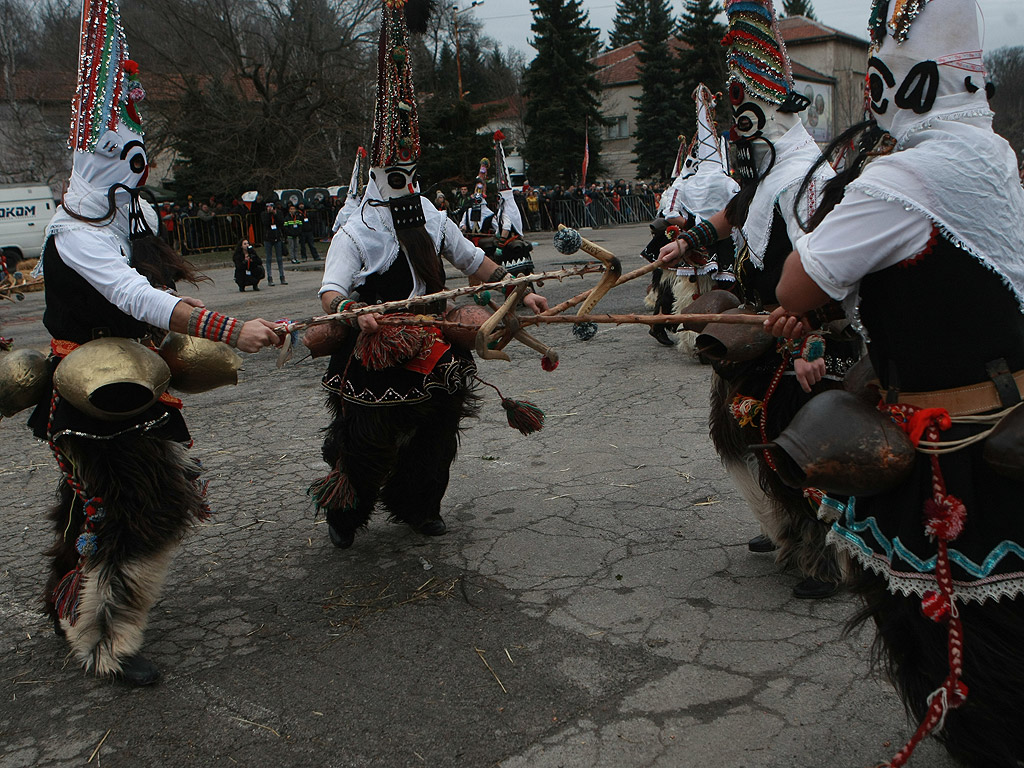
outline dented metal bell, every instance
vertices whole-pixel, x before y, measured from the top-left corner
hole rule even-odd
[[[36,350],[20,349],[0,356],[0,416],[11,417],[23,410],[36,405],[41,399],[50,385],[50,375],[46,355]]]
[[[133,340],[122,338],[101,338],[89,342],[77,348],[63,359],[56,368],[53,381],[59,395],[84,414],[103,420],[116,420],[129,418],[143,412],[155,403],[166,390],[170,380],[170,370],[162,358],[152,350]]]
[[[686,314],[720,314],[739,307],[741,302],[735,294],[729,291],[715,289],[702,294],[683,310]],[[707,323],[703,322],[690,322],[681,324],[683,329],[699,333],[705,330]]]
[[[764,330],[763,326],[719,323],[709,323],[698,336],[695,345],[696,349],[700,355],[712,361],[720,361],[733,363],[746,362],[757,358],[772,349],[776,343],[775,338]],[[720,314],[753,314],[745,308],[728,309]]]
[[[242,363],[242,357],[228,344],[171,332],[161,345],[159,353],[169,368],[171,375],[170,386],[177,391],[190,394],[195,394],[238,383],[238,371]]]
[[[775,457],[780,477],[790,486],[804,488],[816,488],[830,494],[860,496],[868,496],[892,489],[905,480],[911,471],[917,455],[914,447],[907,435],[885,415],[852,393],[841,390],[830,390],[814,397],[799,411],[784,431],[769,447]]]

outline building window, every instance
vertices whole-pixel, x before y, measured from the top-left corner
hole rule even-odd
[[[611,120],[611,124],[607,126],[606,136],[607,140],[625,139],[629,137],[628,120],[628,116],[624,115],[608,118]]]

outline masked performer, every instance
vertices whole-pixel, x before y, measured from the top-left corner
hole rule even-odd
[[[66,637],[77,659],[92,673],[119,676],[132,684],[150,684],[158,678],[158,668],[139,654],[149,610],[157,598],[173,553],[190,524],[206,513],[196,463],[185,454],[190,437],[180,413],[180,402],[167,396],[137,413],[130,407],[136,390],[117,390],[106,403],[98,395],[77,407],[56,392],[38,407],[29,422],[38,437],[48,440],[63,474],[52,516],[57,537],[44,602],[58,633]],[[81,346],[85,355],[96,338],[145,339],[153,327],[223,341],[251,353],[277,341],[269,323],[259,320],[243,322],[205,309],[200,301],[179,297],[168,289],[175,279],[194,277],[189,268],[155,234],[158,226],[153,208],[140,200],[138,188],[146,181],[148,162],[137,105],[144,95],[135,63],[129,59],[116,0],[87,0],[84,5],[79,74],[69,143],[74,151],[72,176],[60,208],[49,224],[41,267],[45,275],[45,326],[52,336],[52,360],[60,376],[60,360]],[[133,364],[125,355],[103,361],[119,370]],[[128,345],[145,357],[157,357],[140,345]]]
[[[876,648],[908,710],[922,722],[914,737],[889,764],[903,765],[920,739],[932,729],[956,758],[971,766],[1015,768],[1024,762],[1024,662],[1020,650],[1024,645],[1024,523],[1019,512],[1023,489],[1019,448],[1020,411],[1004,421],[1007,411],[1020,402],[1024,367],[1024,202],[1012,148],[992,130],[975,0],[875,1],[871,18],[872,47],[868,70],[873,130],[885,132],[878,144],[873,139],[825,198],[842,197],[788,260],[777,293],[785,311],[808,312],[831,298],[857,308],[867,334],[869,355],[880,384],[879,410],[904,428],[919,451],[913,469],[895,489],[828,504],[839,514],[830,539],[858,562],[857,585],[867,605],[857,620],[874,619],[879,634]],[[773,330],[792,334],[796,320],[779,311]],[[957,307],[984,308],[977,317],[951,315]],[[1000,431],[986,438],[987,430],[1002,421]]]
[[[360,146],[355,157],[351,178],[344,204],[338,213],[332,227],[332,235],[342,228],[347,222],[354,212],[358,211],[362,200],[365,188],[367,153],[364,147]]]
[[[759,310],[776,306],[775,288],[785,260],[814,210],[815,193],[834,175],[829,165],[817,166],[804,194],[799,194],[802,181],[822,155],[796,114],[807,106],[807,99],[794,90],[790,64],[770,0],[726,2],[730,29],[723,43],[729,46],[729,95],[736,123],[732,133],[742,188],[725,209],[709,217],[663,248],[660,256],[672,264],[685,252],[690,263],[703,264],[719,242],[738,230],[741,242],[737,273],[740,291],[748,308]],[[794,589],[794,597],[822,598],[835,592],[841,576],[837,561],[825,542],[828,526],[817,519],[815,500],[784,484],[774,470],[770,454],[750,451],[748,447],[774,439],[811,395],[825,387],[835,387],[859,353],[859,341],[829,340],[827,351],[823,336],[799,349],[781,341],[753,360],[716,366],[712,392],[711,435],[719,455],[762,526],[762,533],[748,544],[753,552],[777,551],[780,564],[795,564],[805,577]]]
[[[651,225],[654,237],[642,255],[651,260],[656,259],[661,248],[668,243],[667,231],[673,226],[676,231],[688,229],[721,211],[739,190],[739,186],[725,171],[725,165],[715,126],[715,97],[705,85],[700,84],[693,93],[696,108],[697,130],[688,148],[677,159],[677,170],[673,184],[663,195],[658,218]],[[678,268],[674,277],[657,270],[652,276],[652,288],[648,294],[647,305],[658,313],[681,313],[704,293],[718,286],[729,289],[735,281],[733,269],[735,246],[731,237],[719,240],[712,248],[708,262],[702,266],[684,265]],[[684,330],[678,342],[687,354],[693,354],[696,334]],[[666,332],[675,328],[652,326],[650,333],[660,344],[673,345]]]
[[[532,246],[524,237],[524,228],[522,216],[513,191],[503,143],[505,136],[500,130],[494,133],[495,153],[495,171],[498,194],[498,209],[493,220],[495,239],[495,248],[493,253],[481,243],[486,255],[497,262],[511,274],[516,276],[534,273],[534,264],[531,257]]]
[[[332,471],[309,490],[319,508],[325,512],[331,541],[340,549],[351,546],[356,529],[365,526],[379,497],[394,519],[407,523],[420,534],[435,536],[447,532],[440,510],[457,447],[460,420],[474,411],[475,399],[468,387],[476,368],[470,355],[429,334],[423,352],[404,363],[379,365],[358,351],[378,344],[375,336],[383,333],[372,314],[358,319],[359,336],[352,332],[332,358],[323,382],[333,416],[323,447],[323,456]],[[411,1],[403,5],[383,0],[377,96],[369,185],[362,206],[331,241],[320,296],[324,309],[333,312],[441,291],[444,284],[443,257],[465,274],[493,282],[508,273],[467,240],[451,220],[418,193],[416,168],[420,151],[419,128],[408,51],[406,17],[416,32],[426,28],[411,24],[414,18],[424,19],[420,3]],[[533,293],[524,300],[533,311],[543,311],[547,301]],[[411,312],[444,312],[443,305],[424,303]]]

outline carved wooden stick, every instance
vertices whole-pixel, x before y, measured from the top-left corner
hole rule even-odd
[[[543,312],[541,316],[551,316],[558,315],[567,310],[581,303],[589,297],[593,289],[589,289]],[[662,266],[657,261],[621,276],[615,283],[615,287],[640,277],[651,273]],[[584,322],[577,318],[576,322]]]
[[[520,326],[590,322],[602,324],[642,324],[646,325],[694,323],[712,323],[750,325],[762,325],[769,315],[721,314],[699,314],[647,315],[629,314],[621,315],[603,314],[579,316],[551,316],[543,315],[516,315]],[[378,324],[385,325],[429,326],[443,328],[447,327],[471,330],[478,330],[483,326],[467,324],[444,320],[435,316],[420,315],[411,317],[388,317],[378,318]]]
[[[381,313],[408,308],[414,305],[479,293],[489,290],[504,289],[527,283],[554,279],[558,280],[603,271],[603,267],[594,263],[580,266],[522,276],[492,283],[483,283],[473,286],[467,286],[403,300],[371,305],[354,310],[308,318],[303,320],[280,325],[274,330],[280,334],[285,334],[315,326],[335,322],[342,322],[366,314]]]

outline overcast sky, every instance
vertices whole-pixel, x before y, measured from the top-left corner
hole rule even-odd
[[[487,35],[502,42],[504,48],[516,48],[523,52],[528,63],[536,52],[530,45],[532,16],[530,0],[486,0],[478,7],[468,10],[471,0],[456,0],[459,6],[482,22]],[[984,18],[983,45],[986,50],[1008,45],[1024,45],[1024,0],[978,0]],[[811,0],[816,17],[826,24],[865,39],[871,0]],[[602,30],[602,42],[607,43],[615,12],[615,0],[583,0],[583,7],[588,10],[591,25]],[[669,0],[676,16],[683,6],[683,0]]]

